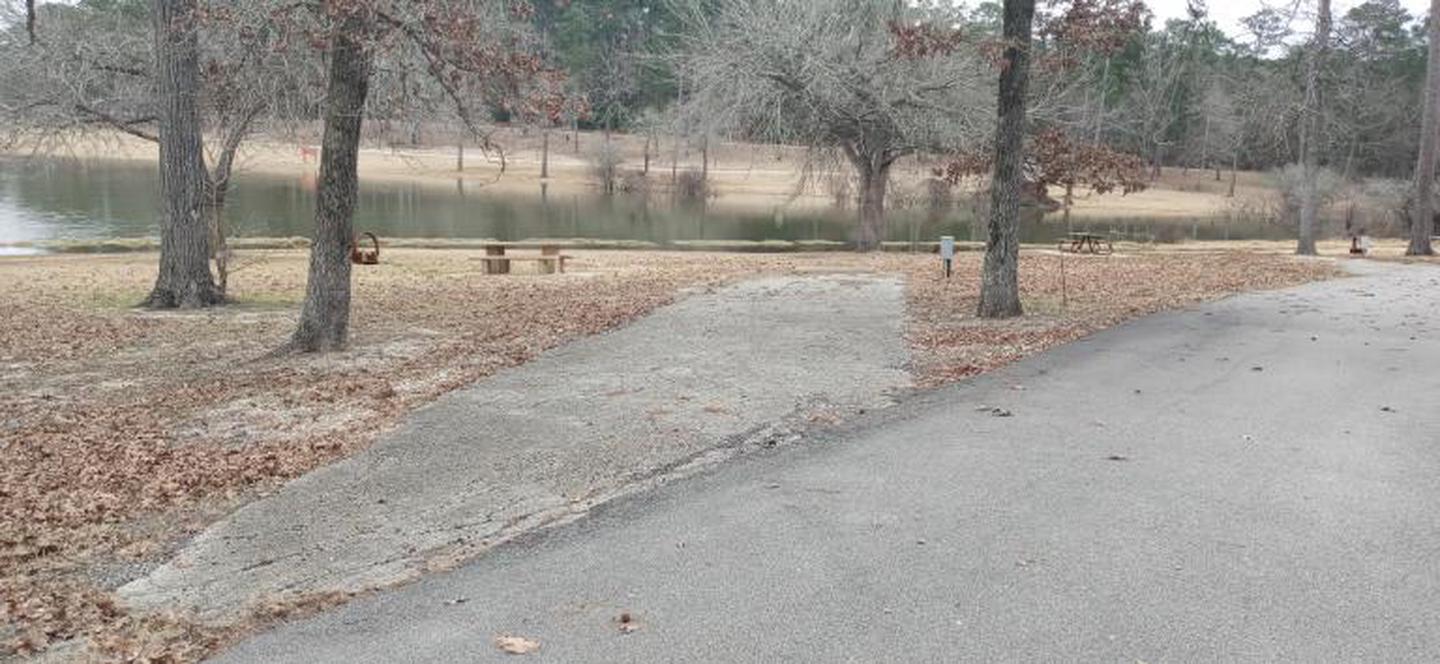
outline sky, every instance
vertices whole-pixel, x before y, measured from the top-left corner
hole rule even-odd
[[[1244,17],[1253,14],[1266,5],[1259,0],[1208,0],[1207,5],[1211,16],[1225,32],[1233,37],[1244,33],[1238,21]],[[1187,0],[1146,0],[1146,3],[1156,15],[1157,19],[1156,25],[1163,25],[1164,20],[1172,18],[1182,18],[1186,16]],[[1412,15],[1423,16],[1428,12],[1429,0],[1400,0],[1402,5],[1408,9]],[[1332,12],[1337,18],[1354,6],[1359,4],[1364,0],[1333,0]],[[1270,5],[1278,8],[1291,6],[1295,0],[1271,0]],[[1301,30],[1304,26],[1295,26]]]

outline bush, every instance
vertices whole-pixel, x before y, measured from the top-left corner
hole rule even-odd
[[[1291,164],[1275,171],[1274,176],[1280,197],[1280,221],[1289,224],[1298,224],[1303,180],[1303,167],[1298,164]],[[1318,204],[1321,211],[1319,217],[1321,221],[1317,230],[1324,230],[1326,216],[1323,210],[1335,202],[1345,190],[1345,181],[1339,174],[1328,168],[1320,168],[1317,179]]]
[[[650,190],[650,181],[648,177],[639,171],[632,170],[623,172],[619,178],[619,188],[622,192],[644,196],[648,195]]]
[[[611,193],[615,191],[619,168],[623,162],[623,156],[620,148],[617,144],[607,141],[595,147],[587,153],[587,158],[590,163],[592,173],[600,183],[603,190],[607,193]]]
[[[702,173],[690,170],[678,173],[674,188],[675,193],[683,199],[700,200],[706,199],[710,194],[707,181]]]
[[[1379,178],[1369,178],[1353,185],[1346,193],[1344,212],[1346,231],[1359,234],[1382,235],[1403,235],[1409,228],[1409,218],[1414,192],[1413,181]]]

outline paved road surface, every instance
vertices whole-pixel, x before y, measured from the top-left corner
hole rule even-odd
[[[256,637],[221,657],[227,662],[481,662],[507,659],[490,642],[499,633],[540,641],[540,652],[521,659],[550,662],[1359,661],[1440,661],[1440,269],[1367,266],[1363,277],[1232,299],[1184,312],[1153,316],[970,382],[916,398],[841,436],[756,455],[704,476],[623,501],[582,522],[515,542],[470,565]],[[632,613],[640,629],[623,635],[614,620],[623,610]],[[1010,418],[978,410],[982,406],[1008,410]]]

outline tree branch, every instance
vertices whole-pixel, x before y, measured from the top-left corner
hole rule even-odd
[[[153,116],[127,119],[117,117],[105,111],[91,107],[83,103],[77,103],[74,107],[76,111],[91,116],[92,122],[104,124],[124,133],[152,142],[159,142],[159,136],[140,129],[134,126],[154,122],[158,119]]]

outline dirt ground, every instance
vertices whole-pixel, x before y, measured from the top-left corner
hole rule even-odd
[[[1131,248],[1112,256],[1065,256],[1041,250],[1022,256],[1022,289],[1028,315],[1002,322],[974,318],[980,254],[961,254],[954,279],[944,280],[932,255],[756,254],[580,251],[569,275],[483,275],[473,250],[390,249],[382,266],[357,269],[351,349],[334,355],[266,359],[291,330],[304,286],[306,254],[296,250],[246,251],[231,278],[234,305],[212,311],[161,313],[133,310],[153,278],[154,254],[0,258],[0,514],[0,659],[88,638],[90,658],[106,661],[195,661],[235,633],[198,626],[181,616],[127,614],[110,593],[134,571],[166,558],[178,542],[248,501],[272,492],[286,480],[362,449],[416,407],[570,340],[615,327],[676,299],[689,288],[714,286],[752,276],[850,269],[903,276],[914,382],[929,387],[965,377],[1140,315],[1245,290],[1281,287],[1338,274],[1333,261],[1299,259],[1251,250],[1152,252]],[[285,604],[256,614],[256,621],[272,620],[298,607]]]

